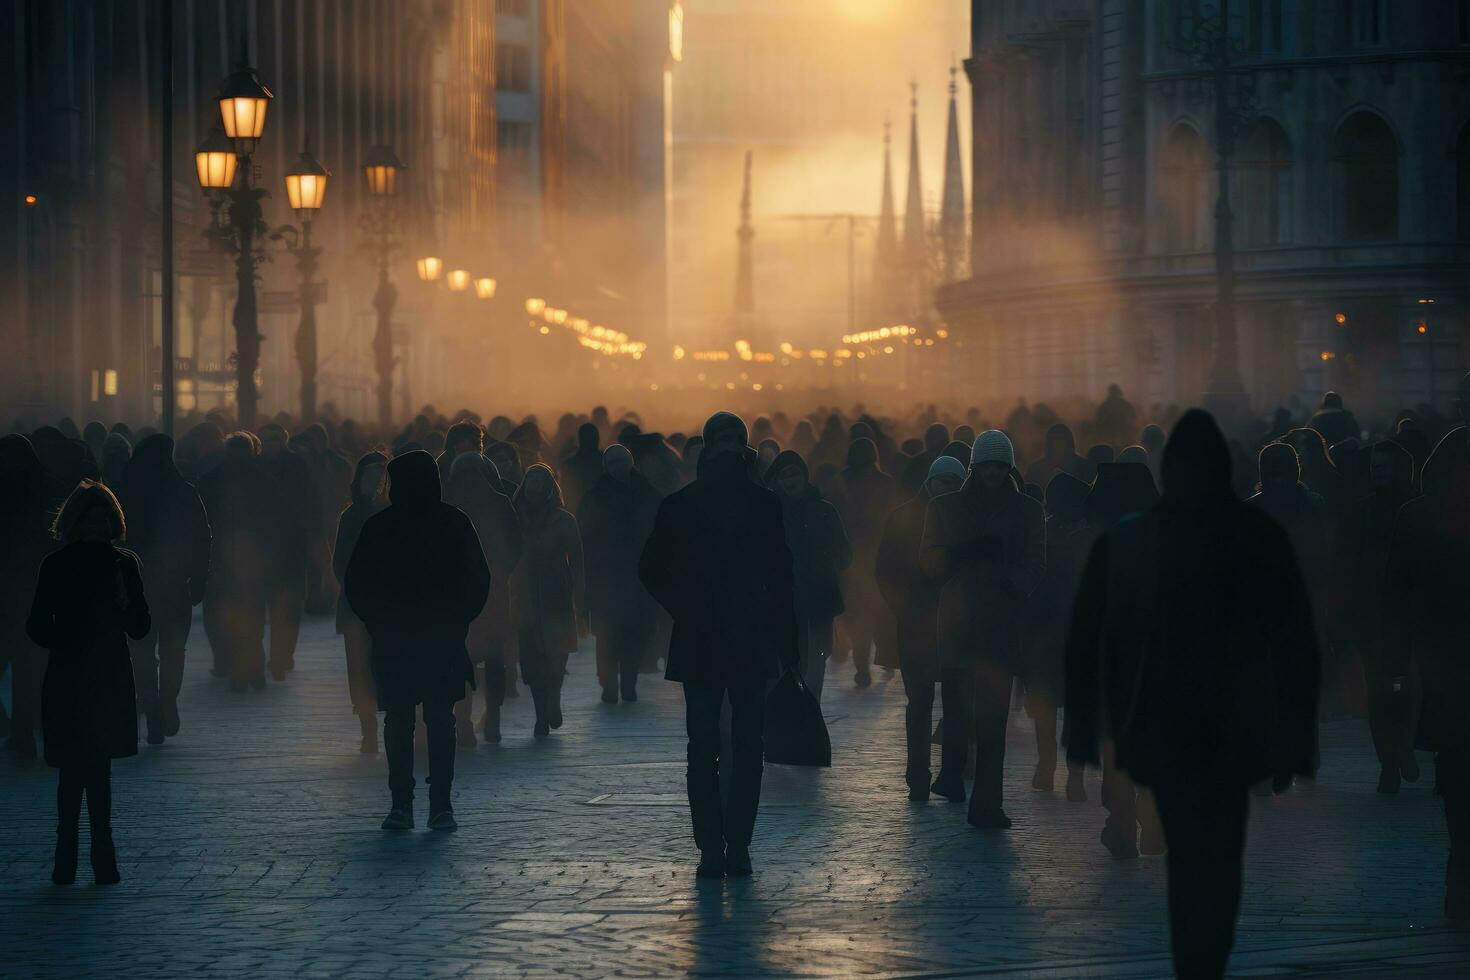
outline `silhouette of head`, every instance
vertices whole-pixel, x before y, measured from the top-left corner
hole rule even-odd
[[[1408,451],[1393,441],[1382,441],[1373,445],[1370,451],[1370,481],[1375,488],[1395,488],[1402,494],[1406,494],[1412,485],[1413,473],[1413,460]]]
[[[131,457],[131,468],[139,472],[158,473],[172,468],[175,445],[173,439],[166,434],[158,433],[144,438],[133,451]],[[112,433],[108,438],[118,434]]]
[[[747,446],[748,432],[746,425],[740,417],[731,412],[720,411],[709,417],[703,428],[703,443],[702,458],[708,460],[724,454],[743,452]]]
[[[1065,423],[1055,423],[1046,432],[1044,454],[1046,459],[1054,462],[1068,458],[1075,454],[1075,438],[1070,428]]]
[[[626,447],[620,444],[614,444],[604,451],[602,457],[602,467],[604,472],[613,479],[619,482],[626,482],[629,478],[634,465],[634,461],[631,453]]]
[[[546,465],[538,463],[528,468],[520,492],[522,499],[534,505],[540,505],[552,500],[556,496],[557,486],[554,474]]]
[[[390,482],[389,499],[394,506],[421,507],[440,502],[441,490],[438,468],[433,457],[425,450],[415,450],[395,457],[388,465],[388,474]]]
[[[363,455],[356,464],[350,489],[351,500],[358,504],[364,504],[380,496],[388,461],[386,454],[374,451]]]
[[[1323,396],[1321,402],[1322,409],[1327,410],[1341,410],[1343,407],[1343,400],[1340,394],[1335,391],[1328,391]]]
[[[846,455],[846,464],[847,468],[862,469],[870,468],[876,465],[878,458],[877,448],[873,440],[865,437],[859,437],[852,442]]]
[[[803,494],[809,484],[809,474],[807,465],[801,454],[788,450],[780,453],[776,456],[769,470],[770,482],[773,487],[789,498],[795,498]]]
[[[1128,515],[1148,510],[1158,502],[1159,495],[1147,466],[1135,463],[1105,462],[1099,464],[1095,480],[1087,496],[1085,508],[1089,523],[1100,529],[1109,528]]]
[[[122,509],[112,491],[102,484],[91,480],[83,480],[68,496],[53,522],[52,531],[55,538],[65,543],[80,541],[118,541],[126,537],[126,526]]]
[[[260,445],[260,456],[272,457],[287,451],[289,443],[289,434],[285,428],[275,423],[269,423],[261,428],[259,433]]]
[[[449,429],[445,438],[445,450],[453,455],[468,452],[483,453],[483,431],[477,423],[467,420],[454,423]]]
[[[1146,466],[1149,461],[1149,454],[1145,448],[1136,444],[1125,448],[1118,454],[1116,461],[1142,464]]]
[[[958,459],[949,455],[941,455],[930,465],[925,481],[925,488],[931,497],[958,490],[963,484],[966,471],[964,464]]]
[[[1300,460],[1295,449],[1288,445],[1279,442],[1269,444],[1260,451],[1258,459],[1258,470],[1261,487],[1285,485],[1289,486],[1297,484],[1300,479]]]
[[[1213,416],[1200,409],[1191,409],[1182,415],[1174,427],[1164,448],[1162,466],[1163,491],[1166,497],[1190,501],[1230,493],[1232,466],[1229,448]]]
[[[941,423],[932,423],[925,431],[923,443],[925,451],[932,453],[941,453],[950,440],[950,434],[948,428]]]
[[[579,451],[596,451],[600,443],[600,434],[596,425],[591,422],[587,422],[578,427],[577,434]]]
[[[1086,506],[1090,488],[1086,482],[1068,473],[1058,473],[1048,484],[1045,490],[1044,502],[1047,513],[1060,522],[1073,523],[1083,520],[1086,516]]]

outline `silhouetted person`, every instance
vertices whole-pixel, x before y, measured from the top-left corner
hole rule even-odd
[[[314,504],[309,472],[305,460],[288,446],[289,436],[281,426],[270,424],[261,428],[261,451],[258,463],[263,479],[266,524],[264,538],[266,601],[266,614],[269,625],[269,647],[267,666],[273,678],[280,682],[292,670],[305,598],[309,544],[317,532],[318,509]]]
[[[877,550],[884,521],[897,500],[895,480],[879,468],[878,448],[871,439],[859,437],[849,446],[845,465],[840,474],[834,499],[853,550],[853,563],[843,581],[847,610],[842,621],[851,642],[856,685],[863,688],[871,684],[870,659],[876,649],[880,658],[887,661],[892,641],[873,574]]]
[[[811,484],[805,461],[794,451],[785,451],[774,457],[767,482],[781,501],[786,540],[793,559],[794,600],[798,626],[799,668],[806,683],[820,703],[827,662],[833,649],[833,620],[843,612],[842,572],[852,563],[853,553],[837,509]]]
[[[360,753],[376,753],[378,744],[377,731],[378,698],[372,671],[372,640],[366,624],[354,611],[344,591],[339,591],[335,611],[335,630],[343,636],[350,704],[360,723]],[[333,571],[340,585],[345,581],[347,569],[365,522],[386,505],[386,475],[388,460],[382,452],[370,452],[358,459],[350,486],[350,502],[338,518],[333,555]]]
[[[1262,448],[1258,456],[1259,481],[1256,492],[1247,502],[1265,511],[1288,533],[1318,619],[1318,634],[1323,635],[1322,616],[1329,601],[1328,588],[1332,580],[1331,553],[1328,520],[1323,499],[1302,484],[1300,464],[1295,450],[1288,444],[1272,443]]]
[[[98,885],[120,882],[111,825],[111,760],[137,754],[137,729],[133,674],[127,640],[143,637],[151,626],[138,557],[113,545],[127,533],[122,511],[112,493],[102,485],[85,480],[72,492],[58,514],[52,531],[63,546],[42,561],[26,629],[32,641],[50,651],[44,682],[42,714],[46,762],[59,770],[57,841],[52,881],[60,885],[75,881],[79,844],[80,807],[85,794],[91,831],[91,863]]]
[[[42,679],[46,664],[46,650],[31,641],[24,627],[31,604],[40,563],[54,545],[48,530],[48,519],[58,488],[45,470],[29,439],[20,434],[0,436],[0,677],[10,666],[13,714],[6,747],[24,759],[36,756],[36,730],[39,726]]]
[[[184,479],[173,463],[174,440],[165,434],[153,434],[140,441],[116,489],[128,521],[127,547],[140,558],[151,614],[152,628],[132,646],[136,693],[146,719],[148,744],[161,744],[165,737],[179,734],[178,698],[183,678],[186,645],[192,624],[193,607],[203,601],[208,581],[211,540],[210,527],[199,494]]]
[[[1041,581],[1045,571],[1044,512],[1040,504],[1022,494],[1013,475],[1015,460],[1011,440],[996,429],[980,433],[973,445],[969,475],[959,491],[934,498],[929,504],[920,556],[925,572],[940,582],[938,633],[942,679],[944,736],[940,772],[931,791],[955,803],[966,799],[963,779],[969,736],[976,739],[975,787],[968,814],[969,823],[981,829],[1003,829],[1012,825],[1002,808],[1003,761],[1012,682],[1020,667],[1024,604]]]
[[[1076,442],[1072,431],[1065,423],[1055,423],[1047,430],[1044,444],[1043,457],[1030,465],[1025,472],[1025,481],[1046,488],[1058,473],[1065,473],[1082,480],[1088,471],[1087,461],[1076,452]]]
[[[385,712],[383,737],[392,803],[382,829],[401,830],[413,828],[413,737],[417,706],[421,704],[429,749],[430,829],[452,830],[456,827],[451,802],[455,752],[454,707],[474,678],[465,643],[468,628],[484,607],[490,587],[490,573],[469,517],[441,500],[438,472],[432,455],[414,450],[388,463],[390,506],[366,520],[347,568],[344,589],[353,610],[365,620],[372,642],[372,662],[379,703]]]
[[[500,715],[507,689],[506,655],[511,634],[509,596],[511,578],[522,556],[522,530],[510,500],[500,493],[493,464],[478,452],[465,452],[456,457],[444,500],[470,516],[491,574],[492,587],[486,605],[471,624],[467,636],[467,647],[472,664],[483,664],[485,709],[481,732],[488,743],[500,742]],[[471,720],[472,694],[467,691],[465,699],[456,705],[456,725],[461,745],[474,745]]]
[[[522,529],[522,556],[511,582],[511,612],[518,639],[521,676],[531,691],[535,710],[534,736],[544,737],[562,725],[561,695],[569,655],[577,650],[580,617],[585,615],[585,574],[583,550],[576,519],[563,508],[561,494],[552,471],[544,464],[533,464],[512,501]]]
[[[1385,652],[1389,657],[1385,672],[1393,676],[1406,676],[1412,663],[1422,675],[1423,696],[1416,747],[1435,753],[1435,792],[1443,800],[1449,843],[1444,910],[1453,919],[1470,919],[1470,712],[1470,660],[1466,656],[1466,596],[1470,594],[1470,484],[1470,430],[1460,426],[1446,434],[1433,451],[1422,473],[1423,495],[1406,503],[1398,514],[1388,553],[1385,592]]]
[[[781,506],[775,495],[751,481],[754,460],[743,421],[731,413],[719,412],[705,422],[698,479],[663,500],[639,564],[640,578],[674,620],[666,678],[684,685],[688,738],[688,790],[695,841],[701,852],[700,877],[751,874],[749,849],[759,801],[764,749],[763,730],[766,687],[786,667],[797,667],[798,648],[791,552],[786,544]],[[727,697],[731,705],[732,777],[728,798],[722,807],[720,787],[720,713]]]
[[[960,489],[967,473],[964,464],[947,454],[935,457],[920,491],[910,500],[896,507],[886,519],[875,560],[875,580],[896,621],[897,651],[905,692],[906,778],[910,801],[928,801],[930,794],[931,729],[935,689],[941,678],[937,629],[939,583],[924,572],[920,559],[925,520],[931,499]]]
[[[203,604],[203,624],[215,658],[215,674],[229,676],[231,689],[242,692],[248,685],[258,690],[265,687],[263,634],[266,593],[266,549],[263,542],[267,532],[266,488],[257,464],[259,445],[252,433],[242,431],[231,434],[225,441],[223,461],[200,480],[199,490],[211,527],[210,579]]]
[[[949,429],[945,425],[935,422],[925,428],[921,451],[905,462],[900,481],[907,487],[912,487],[916,493],[928,479],[930,469],[935,459],[942,455],[951,438]]]
[[[458,456],[464,453],[482,454],[484,450],[484,433],[479,424],[471,420],[462,420],[450,426],[445,437],[445,448],[436,461],[442,486],[447,487],[451,474],[451,467]]]
[[[119,433],[108,433],[104,438],[101,454],[97,457],[101,479],[108,487],[116,492],[122,481],[133,450],[127,438]]]
[[[1323,396],[1319,407],[1310,420],[1310,427],[1320,433],[1329,447],[1349,439],[1359,438],[1362,433],[1358,422],[1351,412],[1346,410],[1341,395],[1334,391],[1328,391]]]
[[[617,704],[620,695],[625,702],[637,701],[637,676],[655,628],[658,607],[637,576],[638,561],[653,524],[661,496],[634,466],[633,456],[625,447],[614,443],[602,455],[603,474],[583,497],[576,516],[585,554],[587,607],[591,630],[596,639],[597,672],[604,703]]]
[[[596,425],[587,422],[578,427],[576,434],[577,443],[575,451],[562,460],[558,468],[566,506],[573,513],[578,513],[582,497],[602,476],[602,451],[600,447],[600,434]]]
[[[1310,776],[1316,767],[1317,648],[1306,589],[1285,532],[1261,511],[1237,501],[1232,492],[1230,451],[1211,416],[1192,409],[1176,425],[1163,455],[1163,497],[1157,507],[1112,526],[1094,545],[1085,569],[1070,624],[1067,660],[1068,759],[1097,764],[1101,739],[1112,738],[1118,767],[1154,792],[1167,843],[1170,920],[1175,971],[1182,977],[1220,977],[1225,969],[1239,906],[1249,787],[1267,776],[1279,792],[1297,775]]]
[[[1137,417],[1135,408],[1124,396],[1120,386],[1116,384],[1110,384],[1104,401],[1097,407],[1094,424],[1094,430],[1098,436],[1107,442],[1115,444],[1126,444],[1137,429]]]

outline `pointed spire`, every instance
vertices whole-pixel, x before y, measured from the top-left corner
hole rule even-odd
[[[903,313],[901,258],[899,246],[893,188],[891,160],[891,119],[884,118],[884,149],[880,212],[875,254],[875,266],[872,280],[875,285],[874,307],[877,314],[885,320],[900,317]]]
[[[739,246],[737,272],[734,300],[734,313],[736,317],[749,316],[754,313],[753,256],[752,243],[754,232],[751,222],[751,173],[752,153],[748,150],[745,155],[743,185],[740,207],[740,223],[737,234]]]
[[[950,71],[948,114],[940,223],[945,277],[952,282],[965,276],[966,255],[965,240],[965,195],[958,127],[956,69],[952,64]]]
[[[903,227],[903,249],[904,261],[911,275],[924,265],[924,219],[917,122],[917,81],[911,84],[911,107],[909,153],[909,166]]]

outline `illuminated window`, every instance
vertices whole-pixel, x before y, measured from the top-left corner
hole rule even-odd
[[[528,46],[520,44],[496,44],[496,86],[498,91],[513,92],[525,92],[530,90],[531,66],[531,53]]]

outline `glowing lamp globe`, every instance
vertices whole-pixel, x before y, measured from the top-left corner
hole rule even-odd
[[[397,176],[405,167],[392,148],[386,145],[375,145],[368,150],[364,157],[363,167],[370,195],[377,197],[391,197],[397,194]]]
[[[427,256],[417,260],[417,269],[419,278],[426,282],[433,282],[438,280],[442,273],[442,260],[435,256]]]
[[[494,297],[496,292],[497,284],[496,279],[489,277],[481,277],[474,280],[474,283],[477,296],[481,299],[490,299]]]
[[[468,287],[471,279],[470,274],[467,270],[461,269],[455,269],[448,272],[447,281],[448,288],[452,291],[460,292],[465,291]]]
[[[322,206],[326,188],[330,174],[311,153],[308,147],[299,155],[294,168],[284,176],[290,207],[303,218],[309,219],[310,213],[319,210]]]
[[[234,148],[220,127],[215,127],[195,152],[196,171],[200,186],[205,190],[226,189],[233,185],[237,169],[238,159]]]
[[[217,96],[225,136],[234,142],[237,152],[241,154],[251,154],[262,135],[268,108],[273,96],[269,89],[261,82],[255,70],[242,61],[236,70],[226,78]]]

